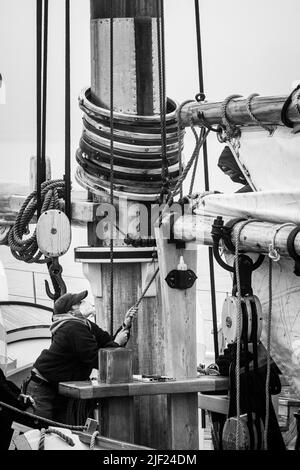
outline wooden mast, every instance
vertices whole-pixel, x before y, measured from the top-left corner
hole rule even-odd
[[[158,49],[157,44],[157,21],[156,0],[108,0],[91,0],[91,55],[92,59],[91,78],[91,94],[93,102],[109,109],[110,83],[109,77],[110,73],[109,62],[106,55],[109,50],[109,43],[111,4],[113,9],[115,39],[114,44],[114,111],[141,116],[159,115]],[[165,342],[165,326],[162,314],[162,300],[158,278],[148,295],[143,301],[139,309],[138,318],[135,322],[128,347],[134,351],[133,374],[159,374],[164,375],[168,372],[165,363],[168,347]],[[135,443],[159,449],[169,448],[171,431],[168,424],[168,409],[167,396],[158,396],[140,397],[135,399]],[[118,327],[123,320],[126,310],[135,303],[144,286],[145,273],[153,268],[146,263],[136,263],[114,264],[114,329]],[[110,319],[110,268],[108,264],[85,264],[85,271],[94,289],[95,301],[99,325],[109,329]],[[97,222],[88,224],[88,244],[93,247],[108,245],[107,241],[99,240],[96,234]],[[120,199],[115,199],[115,205],[120,218],[125,218],[124,205]],[[132,227],[135,223],[137,237],[140,220],[138,213],[136,218],[132,217]],[[127,209],[129,213],[137,201],[127,201]],[[92,196],[95,202],[106,201],[105,197]],[[124,241],[115,241],[115,246],[124,246]],[[177,448],[181,448],[177,438]],[[196,406],[194,413],[198,412]]]

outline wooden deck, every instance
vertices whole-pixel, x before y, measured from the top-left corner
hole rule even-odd
[[[52,311],[46,309],[41,306],[36,306],[32,304],[25,305],[27,304],[8,302],[0,302],[0,308],[6,330],[8,334],[13,331],[31,327],[44,326],[48,327],[51,325]]]

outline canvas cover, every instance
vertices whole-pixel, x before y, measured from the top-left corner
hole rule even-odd
[[[300,165],[300,134],[293,134],[291,129],[278,127],[272,137],[266,130],[256,127],[251,129],[243,129],[240,141],[239,156],[240,162],[249,171],[251,180],[257,192],[217,194],[205,196],[203,204],[195,211],[200,214],[224,216],[225,222],[228,218],[243,217],[249,217],[275,223],[282,223],[291,222],[300,225],[300,187],[299,183]],[[297,396],[300,398],[300,278],[294,274],[294,261],[289,258],[281,258],[277,263],[273,261],[271,355],[289,382]],[[262,342],[266,347],[266,328],[269,306],[268,257],[264,263],[253,275],[253,291],[260,299],[263,311],[264,325],[262,336]]]

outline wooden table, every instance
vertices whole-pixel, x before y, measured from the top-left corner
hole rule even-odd
[[[91,399],[115,397],[130,397],[146,395],[177,394],[185,393],[206,392],[228,390],[228,378],[217,376],[201,376],[203,377],[161,382],[148,382],[134,381],[130,383],[111,384],[97,383],[93,385],[91,381],[75,382],[67,382],[59,384],[59,393],[65,396],[80,399]]]
[[[67,382],[59,384],[59,393],[70,398],[83,400],[94,399],[101,399],[101,410],[102,416],[99,415],[101,427],[101,434],[110,438],[132,443],[136,442],[135,429],[134,424],[135,420],[134,405],[134,398],[140,396],[167,395],[168,407],[167,419],[171,430],[171,423],[180,429],[186,424],[189,409],[189,407],[184,405],[190,401],[198,400],[198,394],[202,392],[223,392],[228,390],[228,378],[217,376],[200,376],[202,377],[162,382],[147,382],[136,380],[132,382],[128,383],[111,384],[88,381],[80,382]],[[168,448],[171,449],[177,448],[178,443],[171,432],[168,438]],[[198,415],[193,418],[196,424],[198,421]],[[195,441],[192,448],[196,447]]]

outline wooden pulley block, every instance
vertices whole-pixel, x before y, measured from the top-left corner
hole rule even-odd
[[[240,416],[239,425],[239,438],[238,449],[236,446],[236,435],[237,431],[238,421],[237,417],[232,417],[227,419],[224,425],[222,436],[222,440],[223,450],[250,450],[250,436],[248,427],[247,422],[247,414],[245,414]]]
[[[237,332],[238,304],[238,300],[236,296],[232,296],[226,298],[223,305],[222,314],[222,328],[224,339],[227,344],[234,344],[237,340]],[[248,341],[251,342],[252,331],[253,327],[253,304],[255,305],[257,314],[257,342],[260,339],[262,331],[263,323],[262,312],[262,308],[259,300],[257,296],[247,296],[242,298],[241,302],[243,309],[243,305],[246,306],[247,311],[248,323]],[[240,330],[242,335],[243,329],[243,316],[241,313],[241,325]]]
[[[233,296],[228,296],[225,300],[223,305],[222,312],[222,330],[225,342],[228,344],[232,344],[236,342],[238,337],[238,301],[237,297]],[[251,315],[248,315],[248,339],[250,340],[251,335],[252,323],[252,319]],[[241,335],[243,330],[243,318],[241,313],[240,329]],[[244,302],[244,298],[242,298],[242,305]]]
[[[248,417],[246,413],[240,416],[239,429],[240,429],[239,444],[238,449],[236,449],[236,435],[238,423],[237,417],[232,417],[227,419],[224,425],[222,436],[222,440],[223,450],[264,450],[264,426],[261,418],[260,417],[257,423],[255,413],[252,413],[252,425],[250,424],[248,423]],[[251,425],[253,434],[253,449],[251,449],[251,444],[249,427]],[[258,431],[257,426],[260,426]]]
[[[65,213],[59,210],[49,210],[40,215],[36,229],[37,242],[40,251],[47,257],[54,258],[64,255],[69,249],[71,242],[71,226],[68,218]]]
[[[252,296],[248,296],[244,298],[246,305],[248,313],[248,317],[252,316],[251,317],[251,324],[253,321],[253,304],[255,305],[257,317],[257,341],[259,341],[262,333],[263,324],[262,307],[258,297],[254,295]],[[251,328],[250,332],[251,330],[252,332],[252,326]]]

